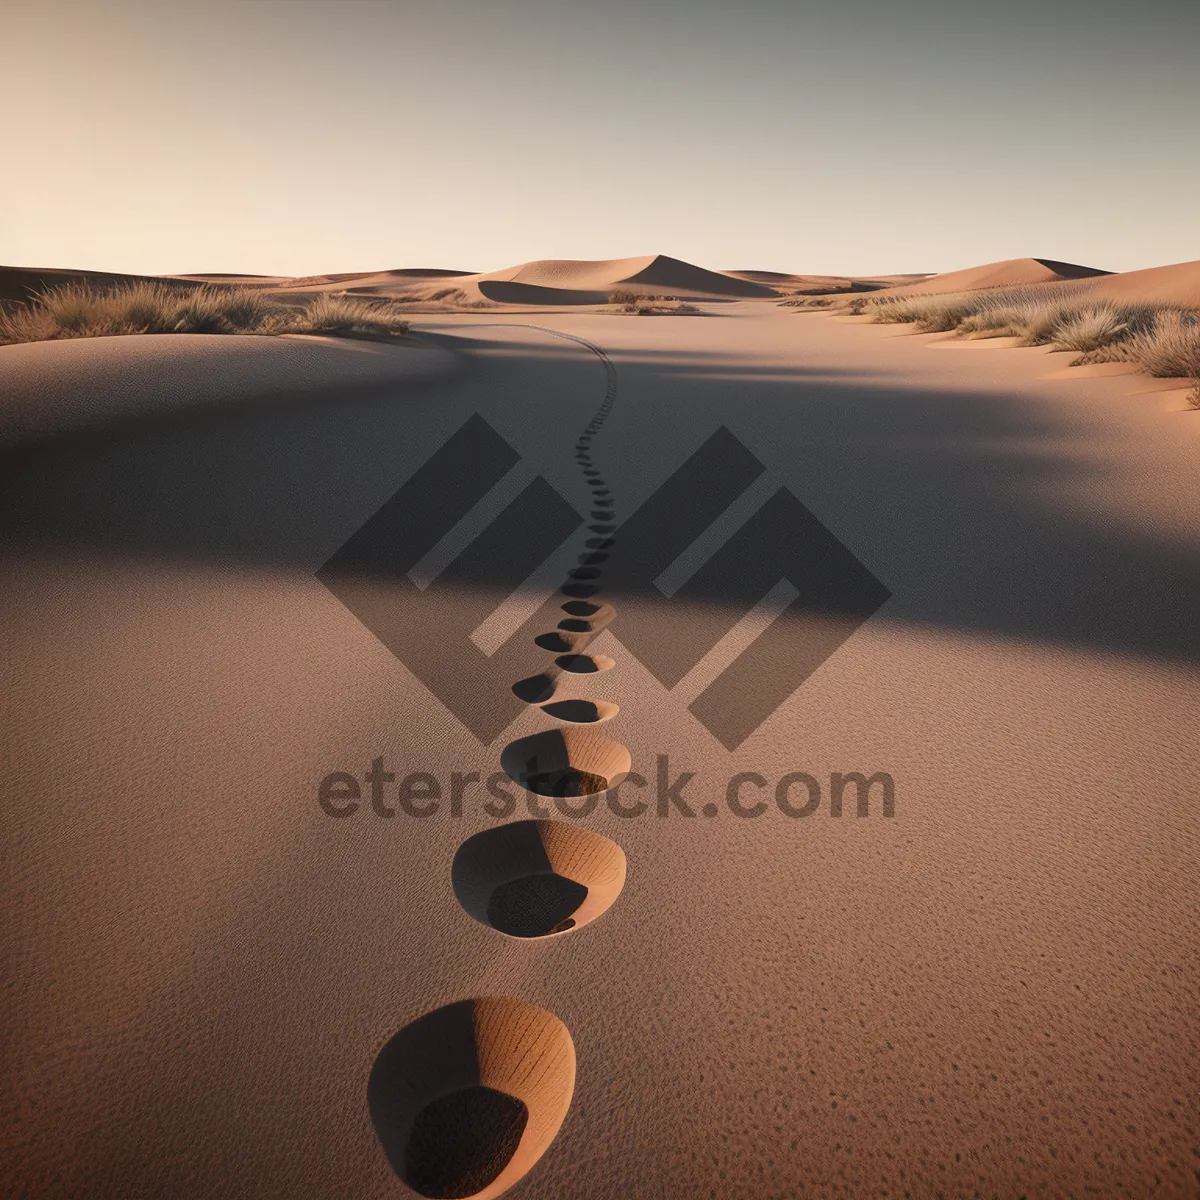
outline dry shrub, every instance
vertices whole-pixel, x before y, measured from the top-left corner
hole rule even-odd
[[[257,290],[208,286],[187,287],[158,283],[141,283],[101,289],[75,284],[53,289],[34,297],[28,304],[0,313],[0,344],[122,335],[186,333],[228,334],[357,333],[392,336],[404,333],[408,326],[391,303],[322,294],[298,307],[285,304]]]
[[[955,331],[964,336],[977,337],[1016,336],[1025,346],[1048,345],[1094,355],[1152,326],[1157,310],[1152,306],[1089,301],[1086,287],[1056,287],[1052,294],[1035,286],[915,297],[877,297],[866,302],[866,310],[878,322],[914,322],[922,331]]]
[[[877,323],[915,323],[922,332],[943,332],[953,330],[975,310],[970,300],[963,300],[953,296],[918,296],[883,300],[870,306],[870,312]],[[859,311],[864,311],[865,298],[860,298]]]
[[[915,323],[922,331],[953,330],[967,336],[1017,336],[1023,345],[1047,345],[1081,352],[1074,364],[1115,361],[1132,361],[1153,376],[1195,378],[1200,392],[1200,313],[1186,312],[1167,306],[1091,301],[1087,287],[1056,287],[1052,295],[1034,286],[1022,288],[916,297],[879,297],[857,303],[878,322]]]
[[[157,283],[139,283],[115,288],[95,289],[77,283],[53,289],[34,297],[30,303],[0,317],[0,342],[19,342],[117,335],[173,333],[238,333],[266,331],[281,309],[258,292],[243,288],[179,287]]]
[[[1066,314],[1059,322],[1051,335],[1050,342],[1056,349],[1089,352],[1098,350],[1120,340],[1130,331],[1131,323],[1120,309],[1112,305],[1102,305]]]
[[[1133,361],[1152,376],[1195,378],[1200,388],[1200,314],[1183,312],[1175,309],[1165,309],[1158,313],[1152,325],[1135,333],[1126,340],[1121,348],[1121,357],[1127,361]]]
[[[408,325],[395,303],[369,300],[364,298],[321,294],[296,314],[289,332],[370,334],[388,336],[407,332]]]
[[[984,337],[1023,336],[1027,333],[1024,321],[1025,313],[1017,306],[1008,305],[984,309],[973,313],[962,321],[958,327],[958,331],[966,336]]]

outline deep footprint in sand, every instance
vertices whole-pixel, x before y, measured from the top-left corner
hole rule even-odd
[[[544,673],[518,681],[512,688],[512,692],[520,699],[528,704],[539,705],[553,698],[557,688],[557,682],[551,675]]]
[[[572,1101],[576,1070],[575,1048],[566,1026],[548,1011],[511,997],[491,996],[460,1001],[425,1014],[393,1035],[375,1060],[367,1086],[368,1111],[393,1172],[413,1190],[424,1197],[475,1197],[483,1193],[493,1197],[514,1184],[531,1169],[556,1137]]]
[[[614,703],[579,697],[566,697],[543,704],[542,711],[556,720],[571,724],[596,724],[606,722],[616,716],[620,707]]]
[[[618,844],[584,827],[557,820],[525,820],[487,829],[468,838],[457,851],[452,868],[452,888],[464,910],[478,921],[510,936],[525,938],[553,936],[583,927],[607,911],[618,897],[626,878],[626,858]]]
[[[558,629],[578,633],[584,632],[591,633],[599,632],[615,619],[616,614],[613,606],[603,603],[595,603],[585,600],[578,600],[562,605],[563,611],[577,614],[559,621]]]
[[[556,665],[564,671],[573,674],[588,674],[606,671],[612,669],[615,665],[615,660],[603,654],[583,654],[573,653],[559,656],[555,660]]]
[[[586,582],[573,582],[564,585],[559,591],[564,595],[574,598],[586,598],[594,596],[601,590],[597,584]]]
[[[501,767],[518,785],[535,794],[555,798],[579,798],[608,790],[622,783],[630,769],[631,761],[628,748],[585,726],[574,726],[564,729],[550,730],[520,738],[506,746],[501,755]]]

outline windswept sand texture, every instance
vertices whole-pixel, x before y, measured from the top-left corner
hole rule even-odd
[[[551,306],[532,318],[490,312],[418,318],[415,330],[450,366],[418,385],[369,344],[172,338],[0,348],[0,377],[25,433],[0,470],[6,801],[1,951],[8,969],[0,1195],[244,1199],[432,1194],[531,1198],[1196,1195],[1199,1043],[1200,494],[1194,486],[1200,419],[1122,375],[1046,379],[1063,360],[1040,349],[931,353],[924,337],[726,296],[707,319],[627,320]],[[738,712],[834,642],[840,645],[730,750],[709,728],[714,684],[733,678]],[[510,449],[494,482],[463,455],[434,484],[424,466],[481,421]],[[362,529],[382,520],[376,548],[391,548],[427,520],[427,557],[394,570],[386,556],[341,554]],[[570,290],[646,272],[658,259],[501,280]],[[825,593],[813,549],[834,539],[867,598]],[[687,463],[702,476],[653,537],[653,500]],[[580,784],[560,800],[514,784],[534,759]],[[346,605],[358,589],[393,626],[395,654]],[[603,723],[555,720],[559,699],[617,708]],[[465,481],[485,484],[463,516],[444,512]],[[549,537],[519,501],[528,493],[556,524]],[[481,742],[449,705],[498,726]],[[583,640],[562,654],[535,644],[549,633]],[[682,550],[659,554],[692,518],[700,527]],[[768,604],[785,572],[800,602]],[[628,771],[615,807],[599,789]],[[852,776],[891,778],[862,794]],[[345,590],[324,569],[345,562]]]

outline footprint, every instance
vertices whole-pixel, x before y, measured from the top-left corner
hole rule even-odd
[[[559,631],[538,635],[534,640],[535,644],[540,648],[559,654],[578,651],[588,641],[588,635],[573,634]]]
[[[564,595],[574,598],[578,598],[585,599],[596,594],[600,589],[598,585],[586,583],[569,583],[560,588],[560,592]]]
[[[596,604],[586,601],[572,602],[577,604],[580,614],[559,622],[558,628],[572,632],[598,632],[614,620],[616,615],[615,609],[610,604]],[[577,611],[564,603],[562,607],[565,612]]]
[[[603,914],[616,900],[624,884],[627,866],[624,853],[615,842],[585,827],[558,820],[524,820],[484,830],[467,839],[458,850],[452,866],[451,881],[456,897],[466,912],[480,922],[510,936],[526,938],[550,936],[581,928]]]
[[[549,700],[554,696],[557,686],[556,680],[548,674],[542,674],[518,681],[511,689],[518,698],[529,704],[541,704]]]
[[[629,772],[631,763],[628,747],[606,738],[597,730],[575,726],[566,729],[546,731],[521,738],[507,745],[501,755],[501,767],[512,780],[525,789],[538,795],[557,798],[572,798],[588,796],[619,785]]]
[[[586,698],[564,698],[544,705],[541,710],[557,720],[572,724],[595,724],[605,722],[615,716],[619,710],[617,704]]]
[[[573,600],[563,604],[560,608],[566,613],[580,617],[589,617],[600,611],[603,606],[602,604],[596,604],[586,600]]]
[[[555,659],[556,665],[566,672],[574,674],[590,674],[609,670],[615,666],[615,660],[602,654],[566,654]]]
[[[506,1190],[529,1171],[554,1140],[569,1109],[575,1084],[576,1060],[573,1043],[565,1025],[545,1009],[508,997],[491,996],[465,1000],[431,1011],[397,1032],[380,1051],[368,1079],[367,1100],[371,1120],[391,1167],[404,1183],[422,1196],[488,1199]]]

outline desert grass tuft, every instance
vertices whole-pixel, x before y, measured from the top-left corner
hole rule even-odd
[[[1085,353],[1099,350],[1121,340],[1129,334],[1134,326],[1133,316],[1112,305],[1099,305],[1063,315],[1050,335],[1050,342],[1056,349],[1077,351]]]
[[[695,306],[682,301],[678,296],[668,294],[646,293],[625,289],[617,289],[608,295],[608,303],[619,307],[623,313],[646,316],[672,313],[684,315],[693,315],[700,314],[701,310]]]
[[[900,297],[876,296],[855,301],[840,311],[864,312],[880,323],[912,323],[924,331],[954,331],[966,337],[1014,336],[1025,346],[1047,345],[1080,353],[1072,365],[1117,361],[1133,362],[1151,375],[1200,379],[1200,314],[1165,306],[1095,301],[1086,285],[1056,286],[1052,295],[1037,286],[929,296]]]
[[[320,295],[299,306],[285,304],[258,291],[244,288],[183,287],[160,283],[140,283],[132,285],[99,289],[76,284],[53,289],[34,297],[29,303],[0,312],[0,344],[125,335],[186,333],[233,334],[341,333],[392,337],[406,333],[408,326],[393,303]]]
[[[1119,348],[1122,360],[1134,362],[1149,374],[1158,377],[1184,377],[1196,379],[1200,387],[1200,314],[1167,309],[1157,314],[1152,325],[1133,333]]]
[[[407,332],[408,324],[395,304],[342,295],[320,294],[302,309],[292,315],[288,332],[339,334],[362,334],[388,336]]]

